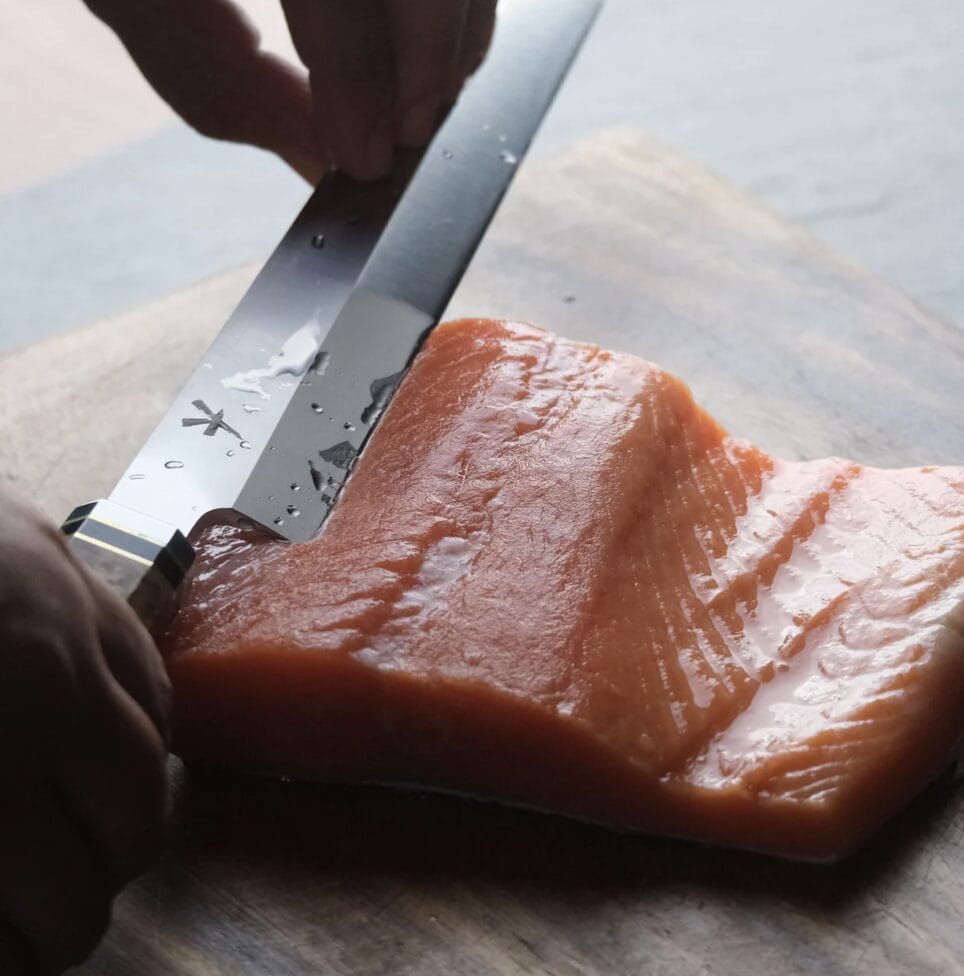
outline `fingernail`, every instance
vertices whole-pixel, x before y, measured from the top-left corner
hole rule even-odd
[[[370,136],[367,145],[367,162],[373,178],[384,176],[390,172],[393,164],[394,148],[391,127],[388,120],[381,120],[375,127]]]
[[[406,146],[413,147],[421,147],[427,144],[434,133],[438,119],[440,103],[440,98],[436,93],[417,102],[411,106],[404,117],[400,130],[399,137],[401,143]]]

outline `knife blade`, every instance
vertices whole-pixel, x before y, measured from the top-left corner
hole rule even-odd
[[[293,542],[315,538],[420,345],[439,320],[597,14],[602,0],[502,0],[491,50],[423,155],[404,158],[390,180],[357,185],[338,173],[320,184],[108,499],[80,507],[63,524],[75,550],[125,594],[146,623],[156,623],[194,558],[186,537],[205,518],[247,520]]]

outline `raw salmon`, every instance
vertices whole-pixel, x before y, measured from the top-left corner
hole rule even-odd
[[[809,858],[834,859],[846,853],[952,763],[964,725],[964,468],[877,470],[838,458],[786,464],[729,435],[696,404],[684,383],[646,361],[563,340],[527,325],[472,320],[438,328],[405,380],[318,541],[300,546],[260,540],[228,527],[209,532],[185,603],[163,645],[175,688],[177,737],[181,754],[247,769],[304,777],[414,783],[500,799],[611,824]]]

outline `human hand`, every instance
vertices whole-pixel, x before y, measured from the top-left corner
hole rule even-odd
[[[153,641],[126,605],[71,557],[60,532],[23,501],[0,489],[0,866],[0,971],[6,976],[58,972],[88,956],[107,927],[113,895],[146,866],[160,843],[167,806],[166,761],[170,687]]]
[[[496,0],[281,0],[296,49],[309,73],[259,49],[260,37],[234,0],[86,0],[89,7],[115,30],[152,86],[189,124],[207,136],[255,145],[274,151],[313,184],[320,180],[331,161],[356,179],[375,179],[390,172],[394,146],[422,146],[428,142],[441,116],[485,55],[494,28]]]

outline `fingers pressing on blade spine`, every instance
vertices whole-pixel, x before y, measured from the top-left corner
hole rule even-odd
[[[315,124],[335,164],[356,179],[374,179],[386,175],[392,167],[394,141],[393,118],[395,61],[389,19],[383,0],[282,0],[290,31],[300,58],[308,69],[313,102]]]
[[[396,144],[419,146],[428,143],[445,109],[455,99],[466,77],[479,65],[490,42],[495,20],[496,0],[281,0],[298,55],[309,73],[259,49],[260,37],[234,0],[89,0],[87,5],[113,27],[150,83],[187,122],[206,136],[257,145],[275,152],[312,183],[318,183],[332,161],[354,178],[371,179],[386,175],[391,169]]]
[[[114,29],[149,82],[177,113],[202,134],[224,140],[248,143],[276,152],[311,183],[319,182],[327,167],[327,157],[313,123],[310,89],[303,70],[259,49],[260,36],[241,9],[231,0],[144,0],[135,4],[127,0],[86,0],[91,9]]]
[[[404,146],[421,147],[428,143],[436,129],[447,94],[455,83],[469,5],[468,0],[422,0],[418,4],[407,0],[386,0],[391,21],[395,56],[395,91],[394,131],[397,141]]]
[[[465,27],[460,53],[458,69],[458,82],[459,86],[480,66],[486,55],[491,44],[495,29],[497,0],[469,0],[469,8],[466,16]]]

